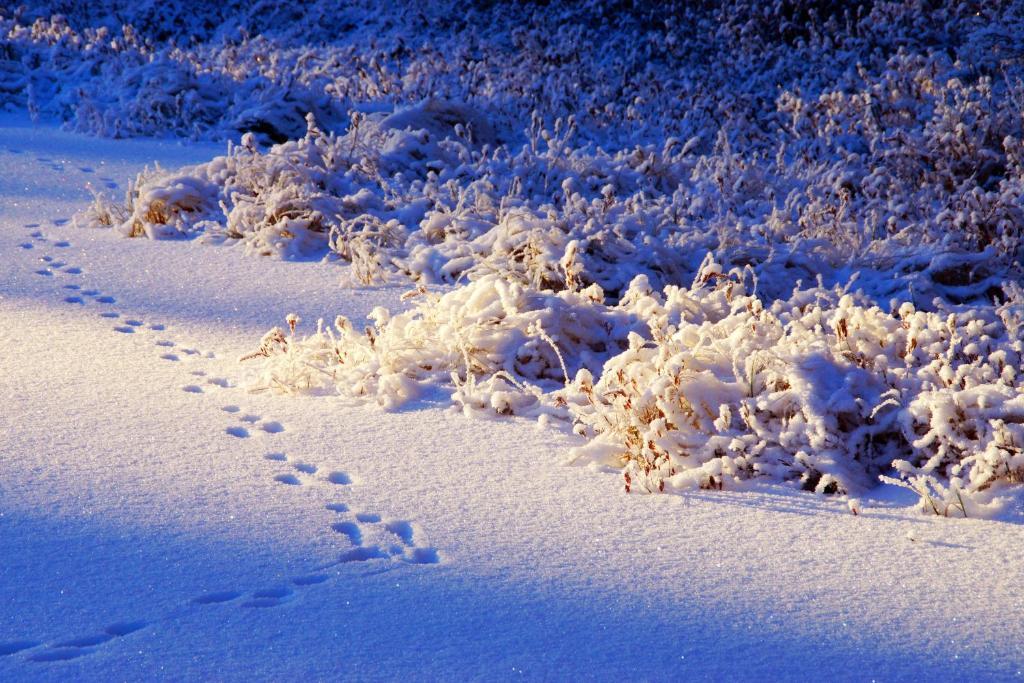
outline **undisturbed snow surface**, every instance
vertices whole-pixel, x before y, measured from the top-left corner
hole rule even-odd
[[[153,159],[169,167],[209,158],[214,148],[155,142],[94,141],[7,117],[0,128],[0,673],[0,680],[415,678],[538,678],[588,674],[603,678],[674,678],[899,680],[1024,678],[1023,525],[1015,523],[929,518],[901,509],[910,499],[866,501],[861,516],[852,516],[843,502],[769,488],[754,493],[706,492],[661,496],[625,495],[619,477],[561,465],[575,441],[522,420],[474,421],[448,411],[445,396],[422,400],[395,414],[324,398],[287,398],[246,392],[237,358],[288,311],[310,319],[342,313],[357,320],[376,305],[400,307],[401,288],[342,289],[337,266],[239,258],[229,249],[123,240],[111,232],[75,229],[64,222],[90,199],[83,185],[122,184]]]

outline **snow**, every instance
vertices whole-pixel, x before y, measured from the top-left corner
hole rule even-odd
[[[893,486],[847,501],[758,484],[745,491],[683,491],[661,496],[625,495],[620,475],[563,464],[580,438],[523,419],[473,420],[449,409],[447,394],[430,390],[392,412],[339,397],[246,392],[247,368],[236,360],[291,312],[308,322],[343,314],[359,329],[376,306],[405,311],[407,286],[340,288],[337,264],[240,258],[234,249],[209,249],[197,243],[121,239],[115,232],[74,228],[67,219],[90,203],[86,182],[125,185],[145,163],[171,168],[208,159],[222,148],[151,141],[96,141],[6,116],[0,123],[0,397],[0,654],[20,643],[38,644],[0,657],[0,680],[435,678],[642,678],[907,680],[931,677],[1006,680],[1022,676],[1024,527],[1018,516],[999,521],[927,517],[906,508],[915,498]]]

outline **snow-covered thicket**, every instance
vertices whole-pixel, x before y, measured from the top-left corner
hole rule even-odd
[[[822,492],[855,492],[890,474],[912,483],[932,512],[983,513],[999,486],[1021,479],[1020,284],[1024,276],[1024,10],[1019,3],[884,1],[852,3],[735,0],[723,3],[468,3],[434,3],[428,8],[315,2],[295,11],[229,2],[192,13],[175,3],[63,8],[66,14],[1,12],[0,100],[61,116],[73,127],[101,135],[168,134],[242,139],[223,155],[196,167],[144,171],[122,199],[101,196],[76,222],[151,238],[190,237],[283,258],[317,255],[349,261],[356,282],[403,277],[416,281],[422,300],[408,313],[375,312],[376,326],[359,332],[343,319],[305,339],[273,330],[261,345],[262,386],[290,391],[327,388],[397,406],[425,384],[451,383],[454,400],[473,413],[540,415],[568,420],[589,440],[576,460],[622,465],[631,490],[730,485],[763,476]],[[435,282],[463,285],[439,298],[425,291]]]
[[[573,260],[574,278],[616,295],[640,272],[656,287],[690,281],[707,250],[726,267],[753,265],[765,297],[780,296],[822,274],[828,285],[843,283],[856,269],[880,303],[896,296],[928,309],[936,295],[949,302],[990,301],[1002,280],[1021,276],[1023,71],[1016,36],[1024,34],[1019,8],[997,5],[980,12],[957,2],[925,8],[909,1],[818,16],[783,3],[763,12],[739,3],[710,10],[667,11],[660,21],[619,10],[623,25],[614,31],[584,32],[609,10],[534,9],[531,20],[516,28],[501,8],[477,9],[493,19],[444,37],[431,22],[413,35],[422,49],[375,70],[334,59],[338,74],[354,68],[360,83],[391,73],[394,82],[339,98],[321,82],[318,103],[277,92],[264,102],[298,139],[264,150],[256,144],[273,125],[266,119],[226,119],[233,105],[218,101],[216,130],[255,130],[225,156],[194,169],[142,175],[122,207],[106,199],[85,222],[117,225],[128,235],[162,237],[198,233],[244,241],[252,253],[288,255],[329,251],[358,264],[361,277],[395,269],[428,284],[508,270],[536,286],[565,287],[564,260]],[[319,57],[289,61],[293,42],[281,28],[279,42],[261,47],[276,62],[308,76],[334,50],[373,51],[353,38],[330,43]],[[251,93],[267,56],[239,49],[235,94],[248,106],[265,100]],[[420,61],[434,38],[441,45],[479,48],[472,66]],[[153,78],[162,96],[194,92]],[[106,108],[122,127],[137,121],[121,107]],[[697,58],[718,47],[714,70]],[[185,132],[180,124],[163,122],[156,129]],[[488,73],[486,88],[466,73]],[[644,77],[622,81],[644,63]],[[54,23],[32,29],[47,37]],[[547,84],[524,81],[546,73]],[[399,11],[395,27],[412,19]],[[221,63],[208,55],[195,63]]]
[[[637,276],[616,305],[606,305],[596,284],[580,292],[538,291],[491,274],[438,297],[421,288],[409,294],[423,299],[410,310],[396,315],[379,308],[370,313],[373,324],[359,331],[344,317],[306,337],[295,335],[295,318],[288,333],[275,327],[247,359],[262,359],[257,387],[287,392],[324,391],[371,398],[391,409],[416,397],[423,386],[450,382],[453,401],[471,416],[519,415],[564,421],[589,442],[575,451],[572,460],[622,468],[627,490],[740,487],[760,476],[822,493],[860,493],[891,472],[921,495],[921,507],[933,513],[978,516],[995,513],[1004,503],[999,491],[1024,479],[1024,298],[1020,289],[1008,284],[1008,302],[998,306],[943,306],[939,312],[918,312],[909,302],[886,312],[859,293],[821,287],[799,290],[768,305],[749,293],[751,271],[725,271],[708,257],[691,287],[653,291],[644,275]]]

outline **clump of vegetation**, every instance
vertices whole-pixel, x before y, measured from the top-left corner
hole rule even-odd
[[[64,118],[71,127],[103,135],[167,134],[234,139],[225,155],[191,168],[143,172],[122,201],[101,197],[77,221],[137,236],[242,244],[248,254],[341,260],[353,285],[405,278],[414,283],[418,303],[406,313],[373,312],[374,325],[362,331],[341,319],[306,338],[274,329],[259,347],[260,389],[338,391],[395,407],[429,384],[450,386],[454,402],[473,415],[531,415],[568,424],[588,441],[573,459],[621,468],[627,490],[736,487],[760,477],[823,493],[855,493],[891,476],[913,488],[931,513],[973,516],[997,509],[1000,489],[1022,477],[1021,288],[1024,277],[1024,14],[1019,3],[912,2],[530,3],[436,3],[429,8],[351,4],[322,26],[316,23],[334,4],[314,2],[301,13],[230,1],[191,14],[172,1],[160,13],[127,5],[115,26],[88,7],[70,7],[66,17],[0,11],[0,100]],[[439,297],[427,292],[437,283],[459,286]]]
[[[491,275],[438,297],[420,289],[411,294],[422,300],[410,311],[393,316],[379,307],[370,314],[375,324],[359,332],[344,318],[306,338],[273,330],[262,342],[259,387],[290,391],[327,391],[373,398],[389,409],[413,399],[425,384],[451,386],[452,400],[468,414],[479,416],[521,415],[559,421],[587,439],[571,459],[622,469],[627,490],[657,491],[692,488],[741,488],[751,480],[765,478],[824,494],[856,494],[876,485],[879,477],[896,476],[921,495],[922,508],[942,514],[987,515],[1001,509],[1000,491],[1024,476],[1024,382],[1019,371],[1024,354],[1021,330],[1024,302],[1017,289],[1000,307],[966,306],[925,313],[906,303],[886,312],[858,293],[820,287],[799,290],[766,306],[747,291],[749,271],[725,272],[709,256],[691,287],[653,291],[643,276],[637,277],[617,304],[607,305],[596,286],[578,293],[533,290]]]

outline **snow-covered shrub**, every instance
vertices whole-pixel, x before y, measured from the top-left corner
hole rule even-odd
[[[902,475],[931,477],[974,497],[1000,483],[1020,481],[1024,455],[1024,383],[1018,372],[1024,352],[1019,326],[1020,302],[999,307],[955,307],[941,313],[916,311],[910,303],[885,312],[860,295],[820,288],[799,291],[766,307],[746,293],[738,271],[722,277],[720,267],[708,262],[690,291],[668,288],[662,297],[651,295],[635,299],[649,311],[652,341],[634,338],[630,350],[608,361],[576,417],[578,430],[594,440],[576,452],[577,459],[622,465],[633,487],[720,487],[763,476],[822,492],[859,492],[894,467]]]
[[[742,487],[744,482],[761,477],[821,493],[857,493],[873,487],[881,476],[898,475],[922,495],[922,507],[945,514],[982,515],[998,510],[1000,489],[1024,478],[1024,382],[1019,371],[1024,354],[1021,301],[1015,293],[1002,307],[958,306],[939,312],[918,312],[909,302],[885,311],[861,294],[821,287],[799,290],[766,306],[750,292],[750,270],[727,272],[708,257],[690,288],[669,287],[659,294],[639,275],[616,305],[606,305],[596,285],[578,294],[531,289],[491,275],[438,297],[420,289],[421,303],[397,316],[379,308],[370,313],[375,325],[358,332],[344,318],[304,339],[272,329],[253,358],[263,358],[258,387],[290,391],[313,390],[372,397],[390,409],[414,398],[425,384],[451,386],[453,400],[469,414],[542,416],[564,420],[589,443],[574,450],[572,460],[622,469],[627,490]]]
[[[603,306],[601,292],[594,286],[578,293],[533,290],[493,274],[439,296],[419,287],[406,297],[420,301],[408,311],[395,314],[378,307],[369,314],[374,324],[359,331],[345,317],[337,317],[332,327],[319,322],[315,334],[296,338],[293,327],[287,335],[277,327],[264,336],[258,351],[244,359],[264,359],[256,388],[295,392],[340,392],[345,395],[374,397],[383,407],[396,407],[416,396],[421,385],[453,382],[458,389],[457,398],[468,410],[487,409],[500,414],[525,414],[527,405],[535,407],[542,392],[561,387],[579,370],[597,371],[605,360],[620,350],[617,343],[640,324],[630,314]],[[479,388],[478,380],[496,380],[506,384],[489,383],[490,392]]]

